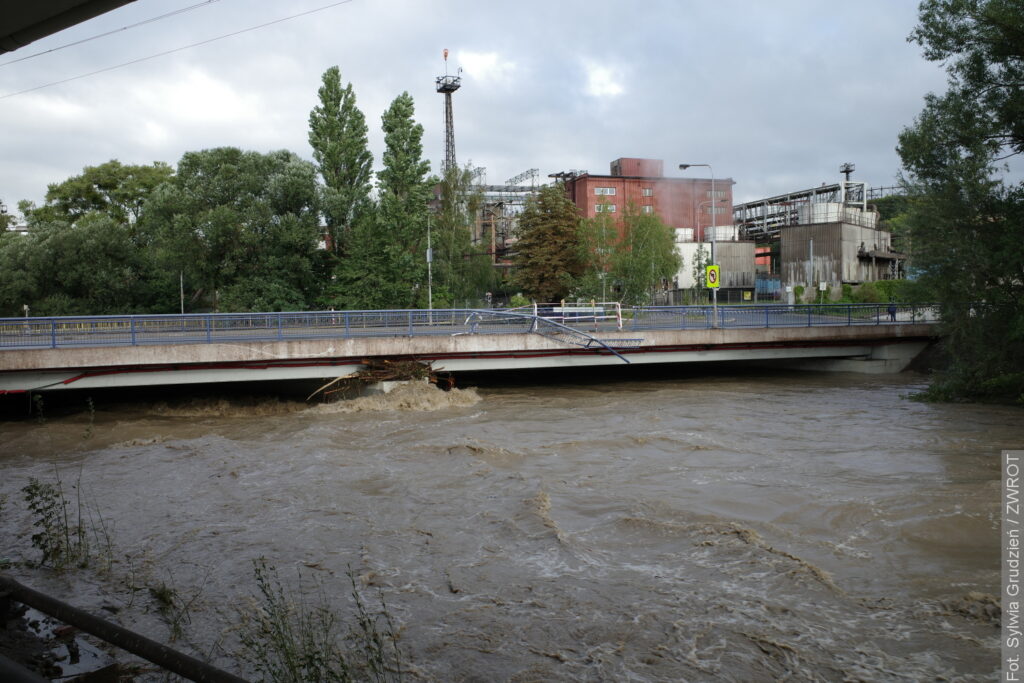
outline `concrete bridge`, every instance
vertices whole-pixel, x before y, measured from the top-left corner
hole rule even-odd
[[[651,307],[626,310],[599,306],[563,306],[521,311],[464,310],[366,311],[165,316],[120,316],[0,319],[0,393],[175,384],[334,378],[357,371],[370,359],[415,360],[430,364],[435,371],[450,372],[689,362],[755,362],[772,366],[859,372],[900,372],[937,335],[935,307],[900,305],[894,311],[885,305],[755,306],[690,307]]]

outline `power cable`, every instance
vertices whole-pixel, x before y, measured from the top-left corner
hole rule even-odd
[[[200,7],[208,5],[219,0],[207,0],[203,2],[139,22],[63,45],[54,48],[1,63],[0,68],[13,64],[61,50],[66,48],[75,46],[127,30],[151,23],[196,9]]]
[[[86,73],[8,94],[0,95],[0,100],[6,99],[50,87],[74,81],[171,54],[207,44],[279,23],[318,12],[352,2],[354,0],[342,0],[310,10],[281,18],[202,41],[125,62]]]

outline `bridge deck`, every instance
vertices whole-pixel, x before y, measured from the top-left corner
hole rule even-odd
[[[626,312],[621,329],[613,322],[597,320],[572,328],[527,314],[474,310],[339,312],[179,316],[118,316],[83,318],[0,319],[0,393],[68,388],[334,377],[359,369],[368,357],[409,358],[431,363],[435,369],[453,371],[578,366],[633,363],[877,357],[880,348],[935,336],[935,308],[899,306],[893,321],[886,306],[722,306],[715,321],[710,307],[639,308]]]

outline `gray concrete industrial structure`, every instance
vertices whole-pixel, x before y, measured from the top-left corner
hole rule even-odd
[[[810,291],[825,285],[838,297],[842,285],[903,277],[905,257],[893,249],[891,233],[880,226],[878,211],[867,202],[871,192],[864,182],[847,181],[789,193],[738,205],[733,208],[733,220],[741,234],[763,246],[759,251],[758,291],[771,289],[760,285],[773,281],[782,290],[801,286]]]

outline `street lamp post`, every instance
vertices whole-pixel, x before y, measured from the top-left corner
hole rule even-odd
[[[428,273],[428,310],[431,311],[431,322],[432,320],[432,267],[433,255],[431,243],[431,226],[430,217],[428,214],[427,221],[427,241],[426,258]]]
[[[685,170],[691,167],[708,167],[711,177],[711,191],[713,204],[711,212],[712,218],[712,227],[711,254],[712,265],[717,265],[716,256],[717,222],[717,208],[715,200],[717,200],[715,189],[715,178],[712,166],[706,163],[690,164],[679,164],[679,170]],[[712,327],[718,327],[717,293],[718,288],[712,288],[713,314],[712,323]]]

